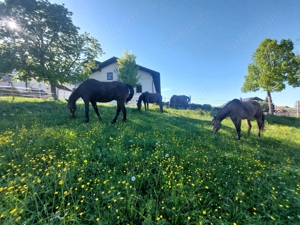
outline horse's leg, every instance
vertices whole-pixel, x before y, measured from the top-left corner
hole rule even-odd
[[[122,107],[123,118],[123,122],[126,122],[127,117],[126,119],[127,114],[126,116],[127,112],[125,105],[124,103]]]
[[[260,134],[263,127],[263,122],[261,118],[260,118],[255,119],[257,120],[258,130],[258,137],[260,137]]]
[[[257,112],[255,116],[254,116],[257,122],[258,128],[258,137],[260,137],[260,134],[263,129],[264,121],[264,116],[262,111],[258,112]]]
[[[163,105],[161,101],[160,106],[160,111],[162,114],[163,110]]]
[[[146,105],[146,101],[144,101],[144,106],[146,112],[147,110]]]
[[[84,100],[85,108],[85,122],[88,123],[89,121],[89,101],[88,100]]]
[[[122,107],[122,103],[121,105],[119,101],[117,103],[117,108],[116,115],[112,121],[111,123],[114,124],[116,121],[120,113]],[[126,120],[126,115],[125,118]],[[124,106],[124,103],[123,104]],[[124,118],[123,119],[124,121]]]
[[[246,119],[246,121],[248,128],[248,136],[250,133],[250,131],[252,127],[250,119]]]
[[[241,134],[240,135],[241,131],[241,119],[237,118],[231,118],[231,119],[235,126],[238,136],[238,140],[240,140]]]
[[[97,101],[91,101],[92,107],[93,105],[94,110],[97,115],[99,120],[101,121],[102,119],[100,114],[99,113],[98,108],[96,102]]]

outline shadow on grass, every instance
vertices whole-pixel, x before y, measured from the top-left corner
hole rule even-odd
[[[265,117],[266,121],[270,124],[274,124],[288,126],[298,128],[300,128],[300,118],[293,117],[279,116],[270,115],[266,115]]]

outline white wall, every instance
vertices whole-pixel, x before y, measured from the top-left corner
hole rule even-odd
[[[90,78],[91,78],[104,82],[118,81],[118,77],[115,71],[118,66],[117,63],[113,63],[104,68],[101,69],[101,71],[97,71],[92,74],[91,74]],[[153,82],[153,78],[152,75],[144,71],[140,70],[138,72],[139,77],[140,75],[140,79],[139,81],[142,86],[142,92],[148,91],[148,92],[152,93],[156,93],[156,90]],[[141,93],[136,93],[136,88],[134,88],[135,93],[132,99],[128,104],[132,105],[136,105],[136,101],[137,101]],[[113,80],[107,80],[107,73],[113,73]]]

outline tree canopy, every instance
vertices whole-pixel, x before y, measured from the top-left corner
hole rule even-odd
[[[4,73],[8,73],[15,69],[19,75],[21,80],[35,79],[39,82],[43,81],[51,84],[51,90],[55,95],[55,85],[59,83],[73,82],[80,81],[87,78],[92,69],[96,67],[94,60],[97,56],[103,54],[100,43],[87,33],[79,34],[79,28],[74,25],[71,18],[72,13],[62,5],[52,4],[47,0],[5,0],[5,2],[0,4],[0,10],[1,14],[0,23],[0,72]]]
[[[279,92],[286,88],[286,84],[296,87],[300,87],[300,65],[299,60],[293,52],[293,42],[290,40],[281,40],[279,44],[277,41],[278,40],[266,39],[261,42],[259,46],[254,53],[252,58],[253,62],[248,65],[248,75],[245,76],[245,80],[241,89],[243,92],[256,91],[262,89],[267,92],[269,107],[269,112],[273,114],[272,100],[271,96],[271,92]]]
[[[125,83],[131,84],[131,85],[135,87],[135,86],[139,85],[139,80],[140,76],[138,74],[139,67],[138,66],[136,63],[136,56],[135,58],[134,54],[130,53],[126,50],[123,54],[122,57],[117,60],[118,67],[116,71],[119,80]]]

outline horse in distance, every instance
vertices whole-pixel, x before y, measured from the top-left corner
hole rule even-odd
[[[123,117],[123,122],[126,122],[126,111],[125,104],[133,98],[134,92],[132,85],[124,83],[118,81],[108,82],[103,82],[93,79],[88,79],[79,85],[77,89],[71,94],[68,100],[68,107],[73,117],[75,116],[76,106],[76,102],[79,98],[83,99],[85,106],[85,122],[88,123],[89,121],[89,103],[91,103],[94,109],[94,110],[97,115],[99,120],[102,120],[102,117],[100,116],[96,102],[109,102],[115,100],[117,101],[117,109],[116,114],[114,118],[111,123],[114,124],[116,121],[122,109]]]
[[[140,112],[141,108],[142,102],[143,101],[145,109],[145,111],[149,110],[149,103],[157,103],[160,107],[160,112],[163,112],[163,105],[162,98],[161,94],[157,93],[150,93],[146,91],[147,92],[144,92],[140,95],[138,100],[137,103],[137,107]]]
[[[252,126],[250,121],[253,116],[256,120],[258,125],[258,135],[260,138],[260,134],[263,129],[264,125],[264,115],[261,107],[259,103],[255,101],[249,100],[251,101],[244,102],[237,99],[233,99],[233,100],[227,103],[217,114],[213,119],[212,122],[212,130],[215,134],[221,127],[221,121],[227,117],[230,117],[235,126],[237,132],[238,138],[238,140],[240,140],[241,134],[241,120],[245,118],[248,126],[248,134],[250,134],[250,131]]]
[[[190,102],[190,98],[188,96],[182,95],[173,95],[170,100],[169,103],[169,107],[172,108],[182,108],[187,109],[188,107],[188,103]]]

